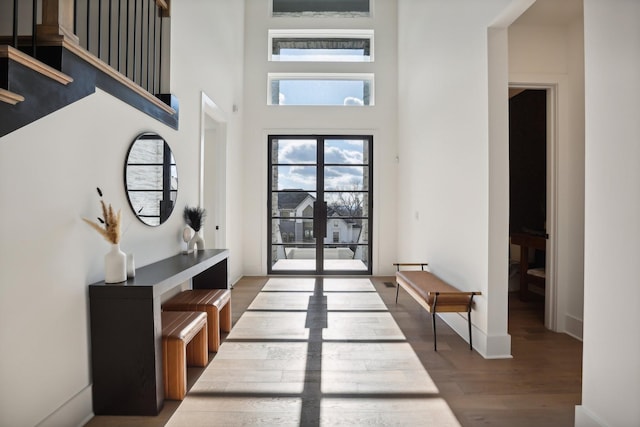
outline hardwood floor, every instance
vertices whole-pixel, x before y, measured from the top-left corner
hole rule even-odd
[[[398,307],[393,307],[393,297],[374,280],[385,302],[447,402],[463,426],[574,426],[574,406],[581,403],[582,343],[568,335],[551,332],[543,327],[544,302],[535,300],[526,303],[519,300],[517,293],[509,294],[509,331],[512,341],[512,359],[486,360],[475,352],[470,353],[466,343],[447,327],[440,329],[442,322],[438,322],[438,353],[432,352],[432,338],[430,328],[420,328],[419,324],[431,326],[425,313],[420,313],[419,307],[407,298],[399,301]]]
[[[205,369],[189,368],[190,392],[183,402],[167,401],[159,417],[96,417],[86,424],[90,427],[112,426],[277,425],[362,425],[573,426],[575,404],[580,404],[582,343],[568,336],[547,331],[543,325],[543,309],[539,302],[523,303],[514,295],[510,297],[509,329],[512,339],[512,359],[488,360],[468,350],[468,344],[442,322],[438,321],[438,353],[434,352],[430,316],[410,297],[401,295],[396,306],[393,277],[372,277],[373,287],[367,279],[319,280],[306,278],[271,281],[265,292],[260,292],[269,279],[262,277],[245,277],[238,282],[232,292],[234,330],[223,339],[223,345]]]

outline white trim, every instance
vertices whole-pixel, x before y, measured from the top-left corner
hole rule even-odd
[[[286,38],[288,37],[321,38],[319,37],[336,38],[373,38],[374,34],[374,30],[370,29],[269,29],[269,38],[280,37]]]
[[[375,74],[373,73],[336,73],[292,72],[268,72],[269,81],[280,79],[303,80],[348,80],[353,81],[368,80],[373,82]]]
[[[215,103],[205,92],[201,92],[200,130],[199,155],[199,205],[202,206],[204,201],[204,154],[205,140],[206,116],[211,117],[215,122],[225,123],[228,121],[226,113],[220,108]]]
[[[497,336],[489,336],[473,324],[476,313],[472,310],[472,321],[473,349],[479,353],[484,359],[510,359],[514,357],[511,354],[511,336],[508,334]],[[467,314],[459,313],[439,313],[438,317],[458,334],[465,342],[469,343]]]
[[[92,384],[81,390],[44,419],[37,424],[38,427],[72,426],[76,425],[81,426],[85,425],[88,421],[94,417],[92,410]]]
[[[608,425],[601,420],[587,409],[584,405],[575,405],[575,427],[608,427]]]
[[[211,100],[203,91],[201,97],[201,102],[199,162],[199,205],[207,210],[210,219],[208,225],[204,227],[203,233],[205,237],[205,246],[212,248],[226,248],[228,243],[227,239],[228,221],[228,186],[227,169],[228,161],[227,157],[228,147],[228,115]],[[207,127],[211,122],[215,123],[213,129]],[[208,177],[205,185],[205,175]],[[205,168],[209,171],[206,175]],[[233,106],[234,112],[237,107]]]
[[[565,316],[565,333],[579,340],[579,341],[583,341],[583,320],[571,315],[567,314]]]

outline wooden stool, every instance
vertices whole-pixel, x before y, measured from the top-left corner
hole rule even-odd
[[[207,313],[208,321],[208,340],[209,350],[213,352],[217,352],[220,346],[220,331],[230,332],[232,327],[231,298],[231,294],[230,290],[224,289],[195,289],[181,292],[167,301],[162,306],[163,310],[172,311],[199,311]]]
[[[207,317],[204,313],[188,312],[173,312],[161,312],[162,321],[163,365],[164,377],[164,390],[166,399],[183,400],[187,390],[187,365],[205,367],[208,362],[207,339]]]

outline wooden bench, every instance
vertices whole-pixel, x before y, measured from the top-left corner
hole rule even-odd
[[[164,384],[165,399],[183,400],[187,390],[187,365],[205,367],[208,362],[207,339],[207,317],[205,313],[191,312],[161,312]]]
[[[437,351],[436,321],[436,313],[445,312],[467,312],[468,317],[469,339],[469,349],[473,350],[472,341],[472,334],[471,311],[473,303],[473,297],[476,295],[481,295],[481,292],[465,292],[461,291],[440,279],[431,273],[423,270],[427,263],[393,263],[396,268],[396,281],[397,285],[396,294],[396,304],[398,300],[399,287],[403,287],[419,304],[432,314],[432,318],[434,339],[434,350]],[[401,270],[401,267],[417,267],[418,265],[422,270]]]
[[[231,291],[226,289],[196,289],[181,292],[170,299],[162,305],[162,309],[168,311],[190,311],[203,312],[207,313],[208,321],[208,344],[210,352],[217,352],[220,346],[220,331],[230,332],[232,327],[231,296]]]

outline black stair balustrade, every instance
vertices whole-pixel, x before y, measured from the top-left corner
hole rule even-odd
[[[0,14],[12,17],[10,31],[2,29],[5,33],[0,33],[0,38],[9,40],[1,40],[0,44],[7,44],[13,47],[24,51],[35,57],[36,45],[36,37],[37,15],[38,9],[37,4],[37,0],[14,0],[10,2],[3,3],[4,6],[0,6]],[[20,33],[21,29],[20,22],[24,24],[28,22],[29,33]],[[28,11],[32,14],[27,15]]]
[[[168,18],[165,3],[157,0],[75,0],[74,32],[79,37],[81,46],[120,72],[152,94],[162,93],[164,88],[162,78],[168,75],[162,68],[162,55],[168,45],[163,23]],[[77,19],[80,15],[84,19]]]

